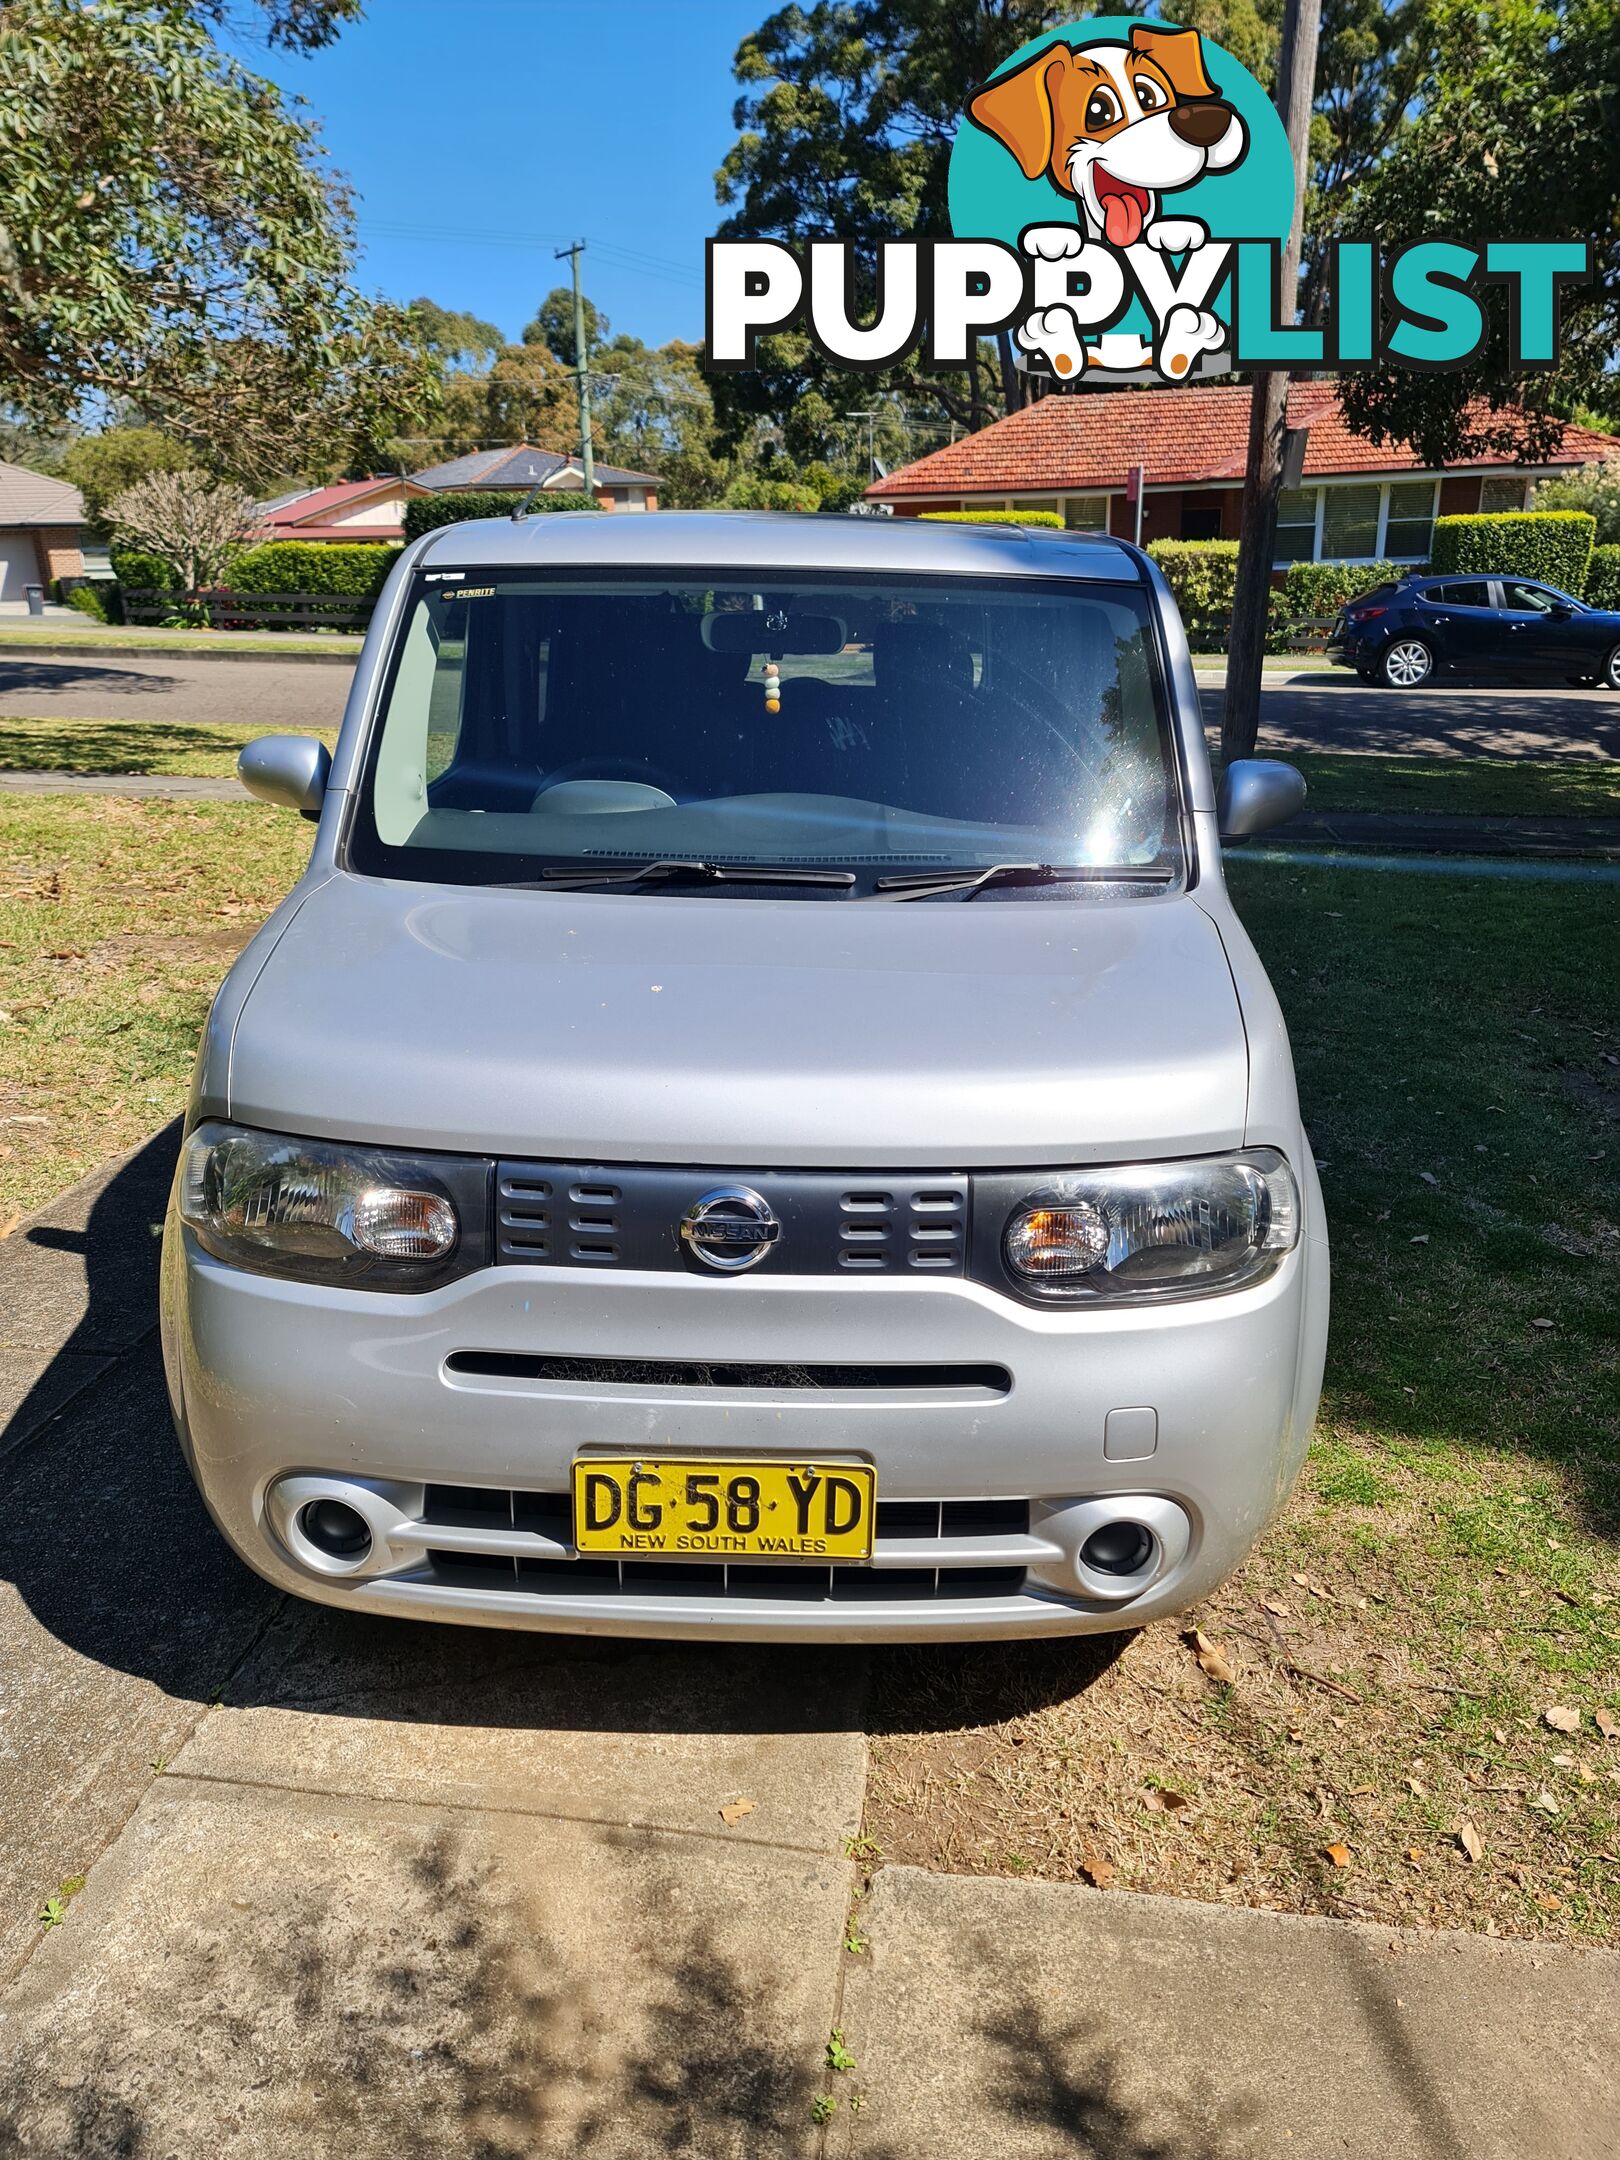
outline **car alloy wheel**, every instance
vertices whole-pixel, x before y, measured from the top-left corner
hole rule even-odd
[[[1383,657],[1381,672],[1386,683],[1393,687],[1404,688],[1416,687],[1425,681],[1432,671],[1433,661],[1430,649],[1420,639],[1403,639],[1390,646]]]
[[[1603,683],[1610,689],[1620,691],[1620,643],[1608,655],[1602,679]]]

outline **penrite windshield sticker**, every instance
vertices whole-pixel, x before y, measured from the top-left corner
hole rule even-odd
[[[882,369],[919,343],[929,366],[964,369],[978,338],[1008,331],[1018,364],[1061,385],[1200,381],[1240,367],[1456,369],[1476,358],[1489,334],[1490,287],[1506,288],[1509,367],[1516,372],[1557,362],[1560,287],[1591,277],[1591,246],[1570,241],[1422,239],[1402,244],[1337,240],[1328,249],[1328,314],[1322,326],[1296,326],[1279,301],[1280,255],[1293,210],[1294,174],[1283,124],[1258,81],[1222,48],[1195,31],[1107,15],[1061,28],[1019,49],[970,97],[947,176],[952,239],[885,242],[868,253],[833,235],[796,244],[764,239],[708,242],[705,366],[720,372],[753,368],[760,335],[801,323],[826,357],[847,369]]]

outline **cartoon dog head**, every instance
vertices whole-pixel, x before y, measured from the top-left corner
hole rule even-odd
[[[1208,170],[1225,171],[1239,163],[1247,151],[1247,129],[1236,111],[1218,96],[1204,69],[1201,39],[1196,31],[1159,30],[1134,24],[1128,41],[1047,46],[1014,72],[990,81],[969,101],[970,118],[1009,148],[1030,180],[1045,172],[1059,192],[1078,200],[1089,228],[1116,247],[1131,246],[1156,215],[1158,194],[1191,186]]]

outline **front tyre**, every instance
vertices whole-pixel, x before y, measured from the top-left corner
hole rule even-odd
[[[1602,675],[1599,679],[1602,686],[1612,691],[1620,692],[1620,644],[1617,644],[1609,653],[1604,664]]]
[[[1378,679],[1391,688],[1414,689],[1426,683],[1433,673],[1434,661],[1432,651],[1423,640],[1416,638],[1402,638],[1391,644],[1383,654],[1378,665]]]

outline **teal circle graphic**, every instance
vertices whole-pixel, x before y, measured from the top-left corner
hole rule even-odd
[[[1204,68],[1219,97],[1238,111],[1250,137],[1243,161],[1227,172],[1214,172],[1161,198],[1160,215],[1200,219],[1213,240],[1285,240],[1293,213],[1294,169],[1282,120],[1258,80],[1223,48],[1206,37],[1201,40]],[[948,208],[953,233],[960,238],[994,239],[1016,248],[1022,230],[1034,224],[1082,226],[1081,206],[1043,176],[1027,180],[1012,152],[964,113],[956,132],[948,172]],[[1061,43],[1080,48],[1098,42],[1126,43],[1134,26],[1163,33],[1178,27],[1173,23],[1136,17],[1100,16],[1060,27],[1026,43],[993,72],[996,81]],[[1138,299],[1117,327],[1148,334],[1153,326]],[[1230,324],[1230,278],[1226,279],[1206,305],[1225,323]]]

